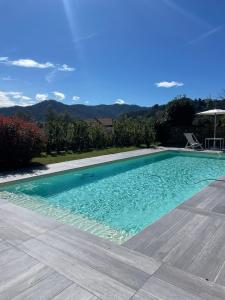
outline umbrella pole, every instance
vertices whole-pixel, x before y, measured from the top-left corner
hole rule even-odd
[[[217,117],[215,113],[214,122],[214,138],[213,147],[215,150],[216,146],[216,139],[215,141],[216,137],[216,131],[217,121]]]

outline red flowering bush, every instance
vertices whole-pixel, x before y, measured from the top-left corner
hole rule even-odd
[[[0,116],[0,166],[13,166],[22,165],[28,163],[34,156],[39,154],[43,148],[45,139],[42,130],[38,127],[36,123],[22,119],[16,116],[12,117],[8,117]]]

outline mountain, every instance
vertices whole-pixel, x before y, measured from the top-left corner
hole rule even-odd
[[[103,105],[90,106],[79,104],[71,105],[67,105],[57,101],[53,100],[48,100],[41,102],[34,105],[25,107],[17,106],[10,107],[4,108],[0,108],[0,114],[7,116],[18,114],[24,115],[28,116],[37,121],[44,121],[48,112],[53,111],[59,114],[69,114],[71,117],[86,120],[84,119],[103,118],[107,117],[110,118],[117,118],[124,114],[145,110],[148,108],[146,107],[141,107],[137,105],[131,105],[125,104],[121,105],[119,104],[107,105]]]

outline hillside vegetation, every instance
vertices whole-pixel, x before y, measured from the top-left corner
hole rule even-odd
[[[134,112],[141,110],[146,109],[145,107],[141,107],[137,105],[131,105],[125,104],[121,105],[117,104],[111,105],[102,105],[90,106],[78,104],[72,105],[67,105],[57,101],[53,100],[47,100],[34,105],[25,107],[17,106],[5,108],[0,108],[0,114],[7,116],[17,115],[24,116],[28,117],[36,121],[42,122],[45,121],[47,116],[50,111],[59,114],[63,115],[64,114],[68,114],[72,118],[84,120],[92,119],[97,118],[106,118],[104,117],[113,118],[117,118],[122,115],[127,113]]]

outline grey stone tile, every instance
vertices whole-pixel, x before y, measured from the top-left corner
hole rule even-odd
[[[201,250],[198,255],[194,258],[192,262],[186,270],[196,275],[211,280],[209,281],[214,281],[220,271],[221,267],[222,267],[225,260],[225,226],[220,226],[216,232],[212,237]]]
[[[27,240],[31,238],[31,236],[22,231],[17,228],[17,226],[12,226],[6,223],[2,220],[0,220],[0,238],[5,240],[9,242],[14,245],[16,245]]]
[[[77,299],[82,300],[99,300],[101,299],[91,293],[75,284],[73,284],[64,290],[59,294],[55,297],[51,299],[54,300],[73,300]]]
[[[49,300],[51,299],[66,288],[72,284],[72,282],[60,274],[59,274],[55,272],[47,276],[44,280],[40,280],[36,282],[36,284],[29,288],[25,290],[14,298],[16,300],[21,300],[40,299]]]
[[[133,266],[127,265],[121,258],[120,260],[113,258],[110,254],[105,251],[94,245],[86,245],[83,243],[66,240],[58,234],[49,233],[38,237],[38,239],[52,247],[59,250],[64,254],[64,253],[68,255],[72,258],[76,259],[101,273],[109,276],[131,288],[136,290],[140,288],[143,284],[149,277],[149,274],[146,273]]]
[[[47,234],[47,235],[57,239],[61,239],[65,244],[69,243],[71,247],[78,248],[95,252],[102,257],[106,255],[112,259],[116,260],[123,263],[140,270],[150,275],[154,273],[159,267],[161,263],[152,258],[145,256],[140,253],[126,248],[118,245],[107,240],[79,230],[71,226],[65,225],[55,229]]]
[[[45,217],[42,216],[34,212],[10,203],[3,205],[0,208],[0,219],[5,221],[3,222],[13,227],[15,227],[26,234],[31,236],[35,236],[57,227],[61,225],[61,224],[52,219]]]
[[[202,298],[182,289],[174,285],[160,279],[153,276],[144,284],[144,285],[133,298],[133,299],[137,300],[141,299],[154,300],[206,300]]]
[[[8,256],[8,262],[1,265],[0,280],[0,299],[13,299],[7,296],[10,293],[14,293],[15,289],[13,287],[17,285],[18,282],[22,279],[28,275],[25,274],[31,274],[33,269],[34,269],[38,268],[39,262],[24,253],[20,253],[17,257],[18,258],[10,260]]]
[[[180,210],[181,209],[174,209],[168,214],[167,214],[154,223],[149,226],[138,234],[123,244],[125,246],[130,249],[133,249],[142,252],[142,249],[147,248],[148,248],[150,244],[154,242],[159,236],[163,234],[174,226],[178,223],[182,221],[185,216],[188,215],[188,212]]]
[[[24,256],[24,253],[18,249],[13,246],[11,246],[9,247],[3,251],[0,252],[0,267],[1,267],[5,264],[6,264],[23,256]]]
[[[88,266],[88,265],[73,257],[40,241],[33,239],[19,245],[18,247],[36,259],[52,268],[58,272],[76,283],[80,286],[88,290],[100,298],[109,299],[129,299],[135,292],[135,290],[116,280]]]
[[[1,252],[11,248],[12,247],[11,244],[10,244],[4,240],[0,239],[0,254],[1,256]]]
[[[30,298],[28,299],[38,299],[39,295],[33,291],[33,293],[31,293],[32,290],[35,285],[46,280],[46,279],[54,273],[54,271],[40,263],[31,266],[25,270],[20,273],[13,274],[11,270],[12,276],[5,281],[5,283],[0,284],[0,299],[9,300],[10,300],[19,295],[20,299],[22,299],[21,294],[25,297],[26,297],[26,293],[25,295],[23,294],[26,290],[30,289],[28,292],[28,296],[30,293]],[[17,261],[13,263],[15,264],[10,264],[8,267],[11,269],[15,267],[16,268]],[[46,286],[46,290],[50,289]],[[43,291],[44,294],[47,291]],[[42,298],[40,299],[44,299],[46,298]]]
[[[225,299],[225,288],[215,283],[207,281],[205,279],[198,277],[174,267],[164,264],[160,268],[154,275],[154,277],[166,282],[192,294],[197,296],[205,300],[221,300]]]

